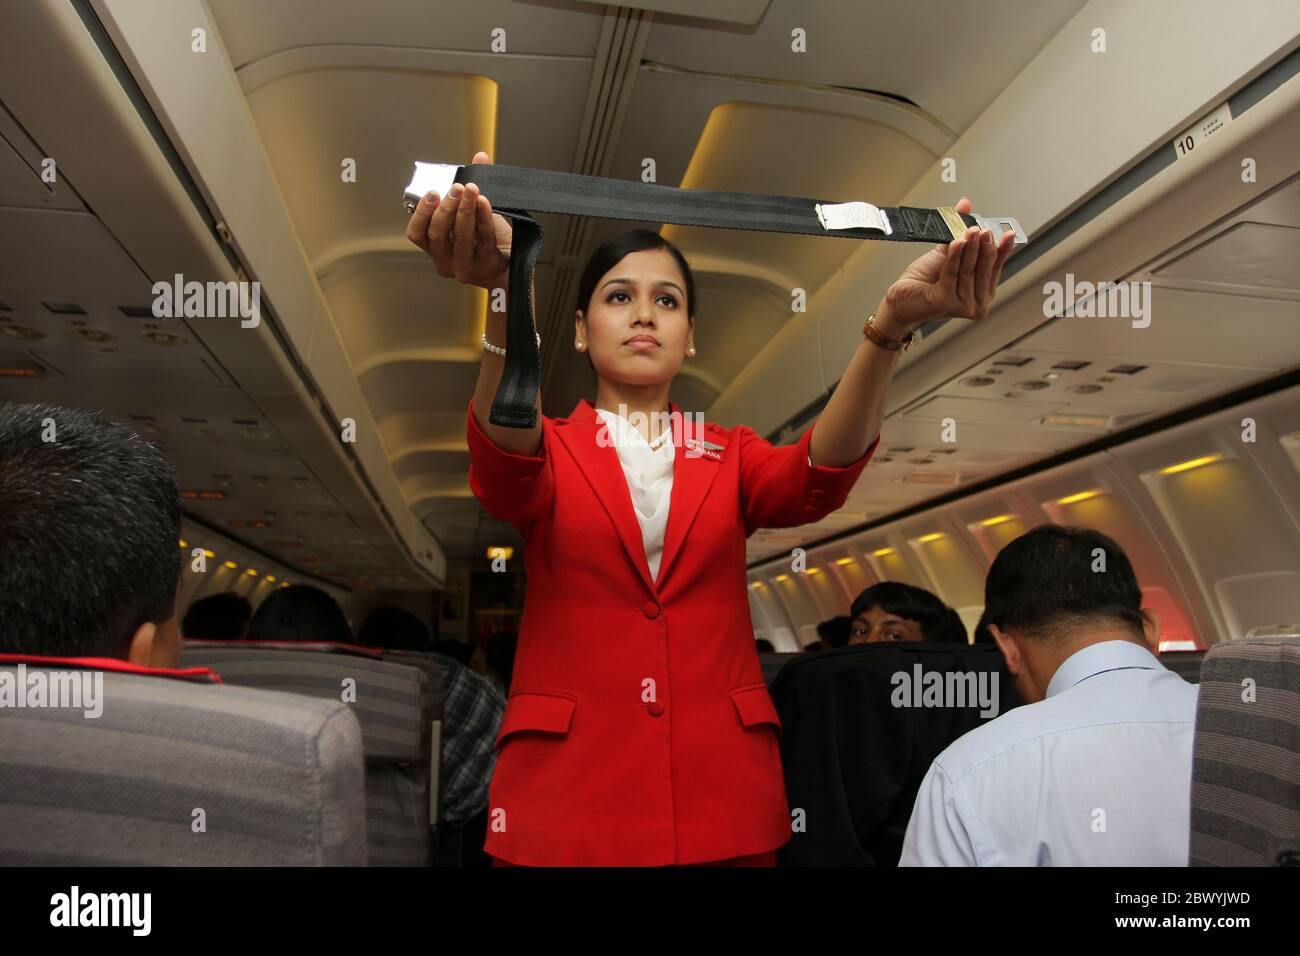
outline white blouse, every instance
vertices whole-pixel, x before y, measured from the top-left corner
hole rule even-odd
[[[652,580],[657,581],[670,505],[675,447],[670,433],[657,449],[652,449],[640,432],[618,413],[597,407],[596,413],[606,423],[625,476],[636,516],[641,529],[647,561]]]

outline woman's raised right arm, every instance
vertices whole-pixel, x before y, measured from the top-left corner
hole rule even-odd
[[[488,289],[507,289],[511,231],[510,224],[501,216],[493,213],[488,199],[479,193],[476,184],[454,185],[446,198],[431,192],[419,203],[408,224],[406,236],[432,258],[440,276]],[[481,432],[503,451],[522,456],[537,456],[542,443],[542,421],[540,387],[536,399],[537,423],[530,429],[508,428],[492,424],[487,418],[502,377],[505,357],[484,350],[472,403],[472,413]],[[505,349],[507,313],[488,310],[485,333],[489,343]],[[490,164],[489,156],[480,150],[472,164]],[[535,290],[531,289],[535,313]]]

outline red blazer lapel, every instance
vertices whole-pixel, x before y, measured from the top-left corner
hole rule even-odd
[[[663,553],[661,557],[658,581],[664,582],[674,560],[683,547],[689,530],[720,468],[720,457],[715,453],[702,454],[698,446],[691,448],[691,444],[705,440],[703,423],[692,416],[683,414],[675,403],[669,402],[674,425],[673,441],[676,447],[673,468],[674,476]]]
[[[624,547],[650,591],[656,590],[650,574],[640,527],[634,512],[631,496],[616,449],[609,442],[602,446],[598,440],[598,434],[604,426],[591,403],[584,398],[575,408],[565,425],[554,430],[569,450],[616,529]],[[671,509],[676,502],[677,471],[674,467],[674,491],[670,506],[670,527],[672,518]]]

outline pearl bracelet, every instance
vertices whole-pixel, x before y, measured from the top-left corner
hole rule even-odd
[[[489,344],[486,339],[486,332],[482,337],[482,342],[484,349],[491,352],[502,356],[506,356],[506,349]],[[535,332],[537,345],[540,349],[540,333]]]

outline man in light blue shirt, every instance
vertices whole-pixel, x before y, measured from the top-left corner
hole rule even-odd
[[[1197,689],[1157,661],[1158,621],[1141,607],[1141,593],[1127,556],[1111,538],[1091,530],[1044,525],[1025,534],[999,552],[986,581],[986,616],[1024,705],[959,738],[934,761],[921,786],[906,833],[900,865],[1012,866],[1187,866],[1191,764]]]

